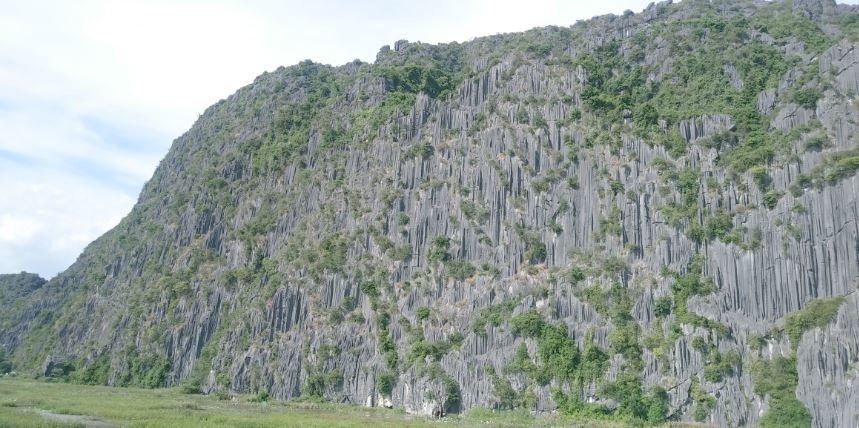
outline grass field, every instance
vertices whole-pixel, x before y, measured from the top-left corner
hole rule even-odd
[[[534,426],[611,427],[615,425],[565,419],[557,416],[531,417],[525,412],[492,412],[480,409],[465,414],[448,417],[440,421],[408,415],[401,411],[342,405],[272,401],[264,403],[248,402],[247,397],[224,401],[209,396],[181,394],[177,389],[138,389],[51,383],[19,378],[0,378],[0,427],[50,427],[89,426],[81,421],[60,421],[55,419],[62,416],[45,417],[45,413],[56,415],[77,415],[70,418],[84,418],[92,427],[204,427],[219,426],[242,427],[430,427],[470,427],[487,426],[526,427]]]

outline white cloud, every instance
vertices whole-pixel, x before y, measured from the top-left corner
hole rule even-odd
[[[26,167],[6,161],[0,161],[0,182],[4,183],[0,198],[0,272],[35,271],[47,276],[51,276],[64,269],[75,260],[83,247],[117,223],[131,208],[135,200],[124,192],[95,180],[83,178],[47,167]]]
[[[35,234],[40,230],[42,225],[28,217],[22,218],[15,217],[10,214],[5,214],[0,217],[0,242],[17,243],[30,241]]]
[[[595,15],[643,9],[650,0],[606,0],[599,2],[556,0],[507,1],[481,0],[440,0],[428,2],[374,1],[195,1],[155,0],[143,2],[118,2],[102,0],[60,1],[0,1],[0,184],[0,272],[28,269],[51,276],[72,262],[85,245],[117,222],[130,209],[138,193],[175,137],[187,130],[203,109],[247,84],[264,71],[308,59],[331,64],[343,64],[356,58],[372,62],[380,46],[402,39],[435,43],[468,40],[474,37],[521,30],[544,25],[569,25]]]

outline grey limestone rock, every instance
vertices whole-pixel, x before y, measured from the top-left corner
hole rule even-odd
[[[798,354],[799,380],[798,396],[809,408],[814,416],[813,427],[843,427],[859,425],[859,388],[855,387],[859,379],[859,338],[856,333],[859,329],[859,293],[854,289],[848,295],[846,303],[842,305],[834,322],[827,327],[815,329],[803,335]]]

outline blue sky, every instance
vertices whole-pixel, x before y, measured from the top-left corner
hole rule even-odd
[[[637,0],[588,2],[553,0],[531,0],[527,2],[484,0],[439,0],[419,2],[376,1],[140,1],[0,1],[0,267],[0,273],[26,270],[50,277],[68,267],[87,244],[113,226],[130,211],[142,187],[175,138],[189,128],[206,107],[247,84],[264,71],[308,59],[329,64],[343,64],[356,58],[371,62],[380,47],[400,39],[429,42],[465,41],[478,36],[522,30],[545,25],[569,25],[595,15],[643,9],[650,1]]]

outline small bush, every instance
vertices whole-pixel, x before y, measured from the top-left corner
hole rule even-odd
[[[669,397],[665,389],[658,385],[654,385],[650,390],[648,395],[644,398],[644,403],[647,409],[645,420],[650,424],[655,425],[664,423],[667,419],[669,407]]]
[[[664,296],[657,299],[654,303],[654,315],[657,317],[667,316],[671,313],[673,304],[671,296]]]
[[[816,88],[803,88],[805,89],[800,89],[794,92],[793,97],[793,101],[797,104],[807,109],[814,109],[818,100],[823,96],[820,90]]]
[[[0,374],[5,374],[10,372],[14,369],[11,361],[9,361],[5,351],[3,348],[0,348]]]
[[[403,226],[407,225],[410,221],[410,217],[406,213],[402,212],[400,213],[399,213],[397,217],[397,221],[398,225]]]
[[[451,277],[461,281],[473,276],[476,274],[476,269],[474,265],[469,262],[465,260],[458,259],[450,262],[446,264],[447,270],[448,275]]]
[[[510,298],[507,298],[499,304],[493,305],[481,310],[477,316],[473,319],[472,329],[474,333],[480,336],[485,336],[486,332],[485,329],[487,325],[498,326],[509,317],[518,302]]]
[[[779,191],[771,190],[763,195],[762,200],[764,206],[768,209],[773,209],[784,194],[784,193]]]
[[[724,377],[733,375],[741,364],[741,358],[736,350],[729,351],[723,354],[715,350],[708,355],[704,370],[704,376],[707,381],[712,383],[721,381]]]
[[[609,274],[615,275],[620,274],[628,270],[628,266],[625,261],[621,258],[617,256],[609,256],[604,260],[602,265],[603,271]]]
[[[797,348],[803,333],[814,328],[820,327],[824,327],[832,322],[844,300],[843,295],[829,299],[815,299],[808,302],[802,310],[788,314],[785,319],[785,330],[791,342],[793,349]]]
[[[755,393],[761,396],[769,395],[769,409],[759,421],[761,427],[798,427],[811,425],[811,416],[803,404],[796,397],[795,393],[798,382],[795,357],[783,357],[779,356],[771,360],[758,360],[752,363],[751,369]]]
[[[818,135],[810,138],[804,141],[804,146],[806,150],[816,151],[820,151],[828,145],[827,140],[822,136]]]
[[[540,335],[545,324],[541,316],[536,311],[531,311],[526,313],[516,316],[511,319],[511,323],[513,328],[512,330],[515,335],[529,337],[536,337]]]
[[[705,339],[701,336],[695,336],[692,341],[692,347],[702,353],[706,351],[707,349],[707,345]]]
[[[332,371],[325,373],[318,373],[310,375],[307,378],[304,393],[305,395],[313,397],[323,397],[326,391],[342,384],[342,374],[338,371]],[[269,397],[267,391],[261,391],[258,395],[259,402],[267,401]]]
[[[420,321],[422,321],[428,319],[430,315],[430,309],[424,306],[422,307],[417,308],[416,313],[416,318]]]
[[[397,382],[397,376],[394,372],[386,371],[379,374],[376,382],[377,388],[382,395],[386,396],[390,396]]]
[[[461,346],[464,341],[465,337],[461,334],[463,333],[456,332],[454,333],[453,333],[447,337],[447,341],[450,346],[453,347],[457,348]]]
[[[366,295],[371,298],[375,298],[379,296],[379,292],[377,284],[370,282],[365,282],[360,285],[360,290]]]
[[[249,402],[261,403],[268,402],[270,398],[270,397],[269,393],[265,390],[261,390],[263,391],[260,391],[254,396],[248,399]]]
[[[656,125],[659,118],[659,113],[650,103],[643,103],[633,110],[633,120],[636,125],[643,128]]]
[[[837,160],[837,161],[833,169],[828,172],[825,178],[827,182],[831,184],[848,177],[855,173],[859,168],[859,156],[852,156]]]
[[[183,394],[198,394],[202,393],[200,384],[195,382],[189,382],[187,383],[183,383],[180,387],[180,392]]]
[[[697,377],[693,377],[690,389],[690,395],[694,405],[693,412],[693,419],[698,422],[703,422],[709,417],[711,409],[715,406],[715,398],[704,390],[700,385]]]
[[[441,236],[437,236],[432,242],[427,257],[429,261],[446,262],[450,257],[448,251],[450,243],[449,237]]]
[[[434,150],[433,146],[429,143],[419,143],[409,148],[404,154],[404,158],[409,159],[419,158],[426,159],[432,157]]]
[[[768,185],[771,179],[770,179],[767,168],[761,165],[757,165],[750,168],[749,171],[753,179],[757,185],[759,189],[764,190]]]
[[[724,241],[733,228],[733,222],[731,214],[721,208],[713,214],[707,217],[704,222],[704,227],[706,234],[709,239],[717,238]]]
[[[579,267],[571,266],[568,272],[568,276],[571,283],[575,285],[585,279],[585,274]]]

